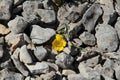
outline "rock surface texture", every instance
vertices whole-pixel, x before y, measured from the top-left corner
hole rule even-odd
[[[0,0],[0,80],[120,80],[120,0]]]

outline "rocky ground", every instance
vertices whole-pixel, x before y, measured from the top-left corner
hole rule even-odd
[[[120,22],[120,0],[0,0],[0,80],[120,80]],[[56,34],[60,34],[63,35],[65,40],[67,44],[63,51],[57,51],[53,49],[52,44]]]

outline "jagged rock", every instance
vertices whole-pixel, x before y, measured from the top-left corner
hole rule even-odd
[[[14,0],[0,0],[0,20],[9,20],[11,17],[11,11],[10,11],[12,7],[13,1]]]
[[[29,72],[25,66],[25,64],[24,66],[22,62],[20,62],[19,57],[18,57],[20,53],[20,49],[18,47],[14,52],[12,56],[11,57],[15,66],[24,76],[28,76],[29,74]]]
[[[96,3],[94,4],[87,10],[83,16],[82,20],[83,26],[84,24],[85,30],[88,30],[86,31],[91,32],[95,30],[95,25],[98,19],[102,14],[103,12],[100,6],[100,4]]]
[[[97,44],[99,49],[105,52],[111,52],[115,51],[118,47],[118,38],[116,30],[111,26],[106,24],[99,24],[96,29],[96,34],[95,35],[97,39]]]
[[[26,66],[30,71],[32,74],[38,74],[45,73],[49,72],[49,67],[47,63],[41,62],[36,62],[35,64],[31,64],[31,65],[26,64]]]
[[[53,29],[47,28],[43,28],[37,25],[32,25],[32,30],[30,34],[30,38],[31,38],[33,43],[36,44],[41,44],[47,42],[49,39],[50,41],[50,39],[54,34],[55,36],[55,31]]]
[[[12,30],[10,31],[16,34],[24,32],[25,28],[26,30],[27,25],[27,21],[25,21],[23,17],[19,16],[16,17],[16,18],[8,22],[9,29]]]
[[[95,45],[96,41],[95,36],[92,34],[88,32],[83,32],[79,37],[85,45],[90,45],[91,46]]]
[[[0,71],[0,80],[24,80],[24,76],[22,74],[10,71],[8,69],[4,69]]]
[[[39,47],[35,47],[34,52],[35,57],[40,61],[42,61],[44,58],[45,60],[45,58],[47,54],[47,50],[42,46],[37,46]]]
[[[70,68],[72,63],[73,63],[74,59],[73,57],[68,54],[64,53],[61,53],[56,56],[56,61],[55,62],[59,67],[64,68]]]
[[[29,53],[27,48],[26,45],[23,45],[20,50],[20,55],[19,53],[20,61],[27,64],[28,63],[32,63],[33,61],[32,62],[32,57],[30,55],[30,53]]]

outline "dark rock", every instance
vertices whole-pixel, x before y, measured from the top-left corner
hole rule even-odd
[[[32,25],[32,30],[30,36],[31,38],[33,43],[36,44],[41,44],[47,42],[49,39],[50,41],[50,39],[54,34],[55,36],[55,31],[53,29],[47,28],[43,28],[37,25]]]
[[[87,10],[83,16],[82,20],[83,26],[84,24],[85,30],[88,30],[86,31],[91,32],[95,30],[95,25],[98,19],[102,14],[103,12],[100,6],[100,4],[96,3],[94,4]]]
[[[88,32],[83,32],[79,37],[85,45],[87,45],[94,46],[96,42],[95,37],[94,35]]]
[[[56,56],[56,61],[55,62],[59,67],[64,68],[70,68],[72,63],[73,63],[74,59],[73,57],[69,55],[64,53],[61,53]]]
[[[27,25],[27,21],[25,21],[23,17],[17,16],[16,18],[8,22],[9,29],[12,30],[10,31],[16,34],[24,32],[25,28],[26,30]]]
[[[0,0],[0,5],[1,3],[0,8],[0,20],[9,20],[11,17],[11,11],[10,11],[12,7],[13,1],[14,0]]]
[[[104,24],[101,24],[97,26],[96,30],[96,34],[95,35],[97,39],[97,42],[98,48],[105,52],[111,52],[115,51],[118,47],[118,42],[119,44],[118,39],[117,32],[116,31],[112,26]]]
[[[35,47],[34,52],[35,57],[40,61],[42,61],[44,58],[45,60],[45,58],[47,54],[47,50],[42,46],[37,46],[39,47]]]

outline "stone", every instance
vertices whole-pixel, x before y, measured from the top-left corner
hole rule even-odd
[[[95,36],[92,34],[88,32],[83,32],[79,37],[85,45],[94,46],[96,42]]]
[[[73,39],[73,42],[71,42],[75,45],[73,46],[79,47],[83,44],[82,40],[78,39],[80,38],[77,38]]]
[[[0,25],[0,34],[5,35],[9,33],[10,31],[7,27],[1,24]]]
[[[50,39],[54,34],[55,36],[55,31],[53,29],[47,28],[43,28],[37,25],[32,25],[32,30],[30,34],[30,38],[31,38],[33,43],[36,44],[41,44],[47,42],[49,39],[50,41]]]
[[[32,65],[25,64],[26,66],[32,74],[38,74],[45,73],[49,72],[49,68],[48,64],[47,64],[43,62],[37,62],[34,64],[30,64]]]
[[[5,42],[4,37],[0,37],[0,45],[3,45]]]
[[[118,39],[117,32],[116,31],[112,26],[105,24],[99,24],[96,29],[96,34],[95,35],[97,39],[97,42],[98,48],[104,52],[111,52],[115,51],[118,47],[118,42],[119,44]]]
[[[95,30],[95,25],[97,21],[102,14],[103,12],[100,6],[100,4],[96,3],[94,4],[87,10],[83,16],[82,21],[84,28],[85,26],[85,30],[87,30],[89,32],[91,32]]]
[[[115,68],[115,75],[117,79],[118,80],[120,80],[120,66],[119,66]]]
[[[56,73],[53,71],[50,72],[45,74],[42,74],[40,77],[44,80],[55,80],[56,78]]]
[[[8,23],[9,28],[11,31],[12,32],[16,34],[18,34],[24,32],[24,31],[26,28],[28,23],[26,23],[28,22],[24,20],[26,19],[22,18],[24,17],[19,16],[15,17],[12,21],[11,19]]]
[[[22,62],[20,62],[19,57],[18,57],[20,53],[20,49],[18,47],[14,52],[12,56],[11,55],[11,59],[12,59],[15,66],[24,76],[28,76],[29,74],[29,72],[25,66],[25,64],[24,66]]]
[[[120,6],[120,1],[118,0],[116,0],[116,3],[115,8],[119,15],[120,15],[120,7],[119,4]]]
[[[88,79],[84,77],[80,74],[71,74],[69,75],[68,76],[68,80],[88,80]]]
[[[4,54],[3,45],[0,45],[0,58],[2,58]]]
[[[0,3],[0,20],[9,20],[11,17],[11,12],[13,1],[14,0],[1,0]]]
[[[99,57],[99,55],[94,57],[93,57],[87,60],[86,61],[86,65],[90,67],[95,67],[99,62],[100,55]]]
[[[67,22],[68,23],[73,22],[71,23],[77,22],[77,20],[81,19],[83,15],[88,7],[87,8],[88,3],[83,3],[85,4],[78,4],[78,6],[76,6],[73,4],[72,3],[70,7],[68,4],[64,5],[59,8],[58,12],[57,16],[58,15],[57,17],[60,22],[66,23]]]
[[[23,45],[20,50],[20,54],[19,55],[20,57],[20,61],[27,64],[34,62],[32,61],[32,57],[30,55],[30,53],[29,53],[27,48],[26,45]]]
[[[74,58],[68,54],[62,52],[62,53],[59,54],[55,57],[56,59],[55,63],[60,67],[63,68],[70,68],[74,60]]]
[[[36,48],[35,46],[34,53],[35,57],[40,61],[42,61],[44,58],[45,60],[45,58],[47,54],[47,50],[42,46],[37,46]]]
[[[117,32],[119,38],[120,40],[120,25],[119,27],[120,23],[120,18],[118,18],[116,24],[115,23],[115,28]]]
[[[13,72],[8,70],[9,69],[4,69],[0,71],[0,80],[23,80],[24,78],[24,76],[22,74]]]
[[[49,10],[41,9],[37,9],[36,12],[38,15],[38,17],[39,15],[41,19],[40,20],[45,23],[51,24],[56,22],[56,15],[54,10]]]
[[[67,69],[63,69],[65,70],[62,70],[62,74],[66,76],[70,75],[71,74],[76,74],[76,72],[72,70]]]
[[[101,5],[102,8],[104,12],[102,18],[104,20],[104,24],[108,24],[112,15],[113,15],[115,11],[114,8],[113,4],[113,0],[106,0],[108,1],[102,0],[98,0],[98,1]],[[115,17],[111,18],[114,19],[114,18]]]
[[[12,63],[12,60],[10,59],[0,64],[1,69],[2,68],[6,68],[11,69],[14,67]]]

